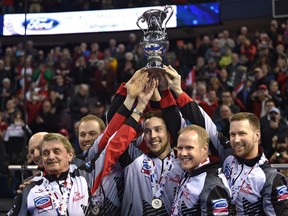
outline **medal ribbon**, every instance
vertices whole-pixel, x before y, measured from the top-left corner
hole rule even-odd
[[[183,192],[186,187],[186,182],[189,178],[190,177],[186,170],[182,175],[181,180],[177,188],[176,194],[174,199],[173,202],[172,207],[172,211],[171,216],[178,216],[179,209],[182,199],[181,200]],[[202,167],[202,166],[207,164],[210,163],[210,159],[208,158],[207,158],[194,169],[196,169]]]
[[[237,176],[238,168],[236,171],[235,162],[235,157],[232,162],[232,165],[231,174],[233,178],[232,179],[231,191],[232,193],[232,203],[235,204],[235,202],[242,187],[247,179],[249,174],[250,174],[254,167],[254,166],[248,171],[244,172],[243,177],[241,176],[240,181],[237,181]],[[235,167],[235,171],[233,174],[233,170]],[[240,172],[238,175],[242,175],[241,174]],[[237,184],[235,183],[238,182]]]
[[[185,171],[182,175],[181,180],[177,188],[176,194],[174,199],[173,202],[172,207],[172,211],[171,216],[178,216],[179,208],[180,205],[183,192],[183,191],[186,187],[186,184],[185,184],[189,177],[188,175],[184,178],[185,174],[186,176],[187,171]]]
[[[165,161],[162,174],[160,175],[159,182],[158,180],[156,172],[156,166],[155,162],[148,157],[147,158],[143,160],[143,165],[149,163],[150,166],[149,167],[150,178],[152,193],[154,198],[160,198],[162,194],[164,187],[168,178],[167,173],[171,170],[173,162],[175,158],[174,152],[173,149],[170,153],[170,155],[164,159]]]
[[[53,190],[53,189],[46,178],[44,178],[44,184],[46,189],[49,193],[50,198],[51,196],[53,207],[56,209],[58,216],[66,215],[67,210],[68,206],[69,198],[73,183],[71,177],[69,173],[68,174],[66,180],[65,179],[64,184],[62,190],[62,195],[60,198],[59,195],[61,195],[61,194],[57,195],[57,192]]]

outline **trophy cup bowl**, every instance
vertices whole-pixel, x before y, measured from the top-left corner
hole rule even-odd
[[[165,71],[163,68],[162,57],[167,51],[169,48],[169,43],[166,31],[166,26],[173,13],[173,8],[170,6],[165,6],[163,10],[155,9],[151,9],[144,12],[142,16],[139,17],[136,23],[139,28],[144,32],[144,34],[139,43],[145,56],[147,57],[147,62],[146,67],[149,74],[153,77],[159,78]],[[148,26],[148,30],[144,30],[139,24],[139,21],[146,22]],[[169,17],[167,19],[167,15],[170,9],[171,9]],[[166,18],[166,22],[163,28],[162,25]]]

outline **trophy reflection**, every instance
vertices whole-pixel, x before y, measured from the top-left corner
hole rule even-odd
[[[174,11],[171,6],[165,6],[163,10],[155,9],[151,9],[144,12],[142,16],[139,17],[136,23],[138,27],[142,30],[144,34],[140,41],[140,45],[142,49],[144,54],[147,58],[147,62],[146,67],[149,73],[153,76],[158,77],[160,73],[164,72],[162,60],[162,56],[166,53],[169,47],[169,43],[166,31],[166,27],[167,23],[170,19]],[[139,24],[140,20],[142,23],[146,22],[148,26],[148,30],[144,30]],[[164,27],[161,26],[166,19]],[[167,16],[170,10],[169,16]]]

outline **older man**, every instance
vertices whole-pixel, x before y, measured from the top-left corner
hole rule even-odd
[[[90,162],[79,168],[74,164],[70,164],[74,156],[74,151],[69,141],[62,135],[53,133],[45,135],[40,147],[44,168],[47,174],[25,188],[22,193],[22,202],[12,208],[8,215],[25,215],[29,214],[34,215],[89,215],[94,211],[98,210],[95,202],[91,196],[90,189],[98,188],[103,178],[109,171],[132,140],[137,134],[137,128],[141,128],[139,124],[140,116],[137,112],[132,112],[125,122],[119,129],[113,138],[109,142],[101,155]],[[135,108],[138,112],[143,112],[155,88],[156,82],[152,81],[147,87],[148,77],[147,73],[143,73],[138,83],[138,102]]]

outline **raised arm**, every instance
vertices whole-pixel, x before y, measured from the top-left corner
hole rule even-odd
[[[181,77],[174,68],[173,69],[170,65],[165,67],[166,72],[165,77],[171,90],[175,93],[177,105],[178,105],[184,117],[192,124],[198,125],[206,129],[209,135],[211,142],[209,146],[210,150],[213,155],[219,155],[223,162],[228,155],[232,154],[232,149],[229,140],[217,131],[217,127],[207,113],[194,101],[182,90],[181,85]]]
[[[121,84],[116,92],[116,93],[113,99],[110,107],[107,113],[107,123],[109,123],[118,109],[124,102],[126,100],[127,92],[127,88],[129,88],[129,85],[133,84],[138,78],[141,74],[145,72],[145,68],[140,68],[142,69],[137,70],[132,77],[127,83],[121,83]]]
[[[130,143],[136,136],[138,131],[142,126],[138,123],[141,117],[141,115],[146,107],[151,97],[156,85],[156,80],[150,80],[148,83],[148,76],[144,74],[135,85],[138,89],[137,91],[139,94],[137,98],[137,104],[130,116],[125,122],[119,129],[113,138],[108,142],[107,146],[100,156],[98,160],[94,163],[99,173],[96,178],[95,178],[91,192],[94,193],[99,186],[102,179],[109,173],[111,168],[127,148]],[[135,94],[136,90],[132,92],[130,94]],[[100,173],[99,168],[101,168]],[[141,93],[138,91],[141,90]]]
[[[89,150],[88,154],[85,160],[85,161],[89,161],[93,159],[94,158],[96,154],[101,155],[100,154],[106,146],[109,139],[120,127],[130,115],[132,111],[133,104],[134,104],[137,97],[143,89],[138,87],[143,80],[143,79],[148,80],[148,76],[147,71],[145,74],[145,70],[142,69],[137,71],[134,75],[125,85],[125,90],[126,94],[125,99],[119,107],[117,111],[113,116],[102,135],[97,139],[95,141],[93,145]]]

